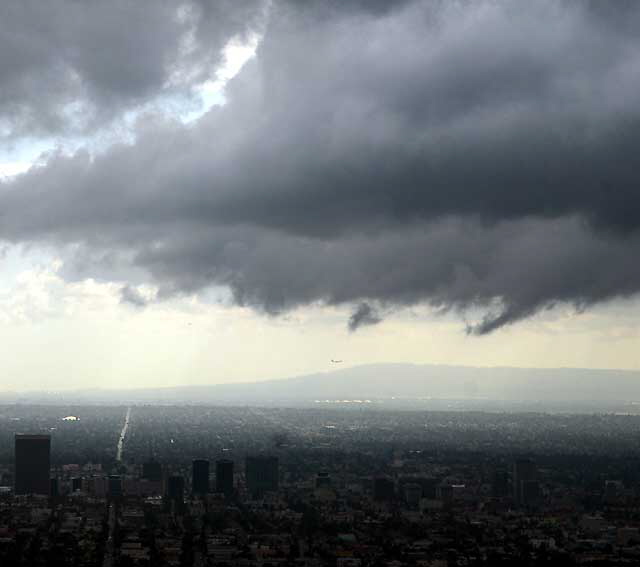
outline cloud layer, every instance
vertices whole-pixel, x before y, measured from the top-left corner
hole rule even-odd
[[[636,3],[542,2],[291,2],[274,0],[270,5],[264,36],[255,57],[227,87],[227,103],[188,126],[156,115],[140,119],[134,142],[111,147],[101,155],[50,156],[48,163],[0,187],[0,237],[11,242],[43,242],[74,246],[83,253],[76,269],[105,277],[135,269],[159,286],[159,297],[222,285],[230,288],[236,301],[272,313],[315,302],[357,305],[350,326],[375,322],[375,306],[385,309],[427,302],[443,310],[482,307],[487,317],[471,326],[472,332],[485,333],[562,301],[582,308],[599,301],[635,294],[640,287],[640,271],[633,260],[639,250],[640,198],[634,157],[640,142],[640,7]],[[179,18],[160,10],[150,24],[160,38],[166,24],[171,31],[161,50],[140,55],[145,74],[117,70],[118,50],[113,68],[97,59],[83,64],[67,57],[85,87],[79,95],[15,55],[1,64],[15,66],[12,77],[25,76],[62,94],[45,101],[16,79],[0,94],[0,116],[15,116],[11,109],[20,104],[38,128],[49,128],[62,105],[79,97],[102,109],[160,96],[170,77],[201,77],[214,68],[224,41],[252,27],[265,12],[258,3],[235,4],[189,5]],[[83,38],[72,30],[59,41],[65,54]],[[115,41],[96,13],[85,16]],[[188,25],[192,50],[181,50]],[[21,132],[27,123],[12,121],[12,132]]]
[[[14,139],[27,135],[55,135],[73,132],[83,133],[119,116],[124,112],[153,101],[158,97],[178,92],[188,95],[189,87],[210,77],[220,60],[221,49],[232,37],[248,33],[262,16],[264,3],[259,0],[235,0],[231,1],[183,0],[179,2],[147,0],[134,1],[122,0],[77,2],[73,0],[54,0],[44,3],[37,0],[3,3],[0,9],[0,138]]]

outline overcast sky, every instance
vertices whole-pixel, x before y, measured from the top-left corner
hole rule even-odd
[[[1,389],[163,385],[264,379],[329,369],[331,357],[353,364],[382,361],[493,365],[640,368],[640,194],[637,169],[640,127],[640,3],[632,1],[250,0],[126,1],[24,0],[0,5],[0,305]]]

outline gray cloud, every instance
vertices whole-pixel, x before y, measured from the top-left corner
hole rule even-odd
[[[552,220],[532,219],[500,222],[492,225],[460,218],[450,218],[425,225],[421,223],[372,235],[359,234],[331,240],[289,235],[276,230],[242,226],[201,228],[190,231],[181,226],[168,227],[163,240],[149,241],[135,236],[135,229],[122,235],[137,252],[133,260],[123,251],[122,263],[132,263],[145,272],[160,286],[159,298],[198,291],[212,284],[229,288],[235,302],[274,315],[318,301],[333,305],[378,304],[385,313],[396,307],[427,303],[437,310],[464,313],[484,312],[486,317],[470,321],[469,333],[484,334],[562,302],[582,309],[614,297],[626,297],[637,293],[640,268],[632,259],[640,253],[640,235],[621,238],[617,235],[596,234],[582,219],[575,217]],[[101,254],[92,266],[88,252],[76,272],[76,276],[93,275],[103,267]],[[110,259],[118,267],[118,257]]]
[[[120,289],[121,297],[121,302],[132,306],[138,308],[146,307],[148,302],[140,293],[136,288],[130,285],[125,285]]]
[[[348,327],[351,332],[355,331],[362,326],[374,325],[382,321],[370,304],[363,302],[361,302],[349,318]]]
[[[261,0],[208,1],[204,0],[185,0],[178,2],[146,0],[113,0],[109,2],[65,0],[6,2],[0,8],[0,138],[34,134],[79,133],[118,116],[122,111],[136,107],[161,95],[182,92],[188,95],[190,85],[212,76],[221,56],[221,49],[230,38],[246,33],[256,25],[263,12]]]
[[[144,271],[160,286],[160,296],[197,291],[211,285],[229,286],[236,301],[272,313],[319,301],[335,304],[402,306],[425,302],[442,309],[484,308],[487,318],[472,325],[471,332],[485,333],[563,301],[581,308],[614,297],[635,294],[640,288],[640,274],[630,259],[638,252],[640,215],[635,156],[640,140],[640,39],[640,6],[635,3],[616,4],[616,11],[586,2],[414,2],[396,3],[275,2],[258,55],[228,86],[226,107],[215,109],[190,127],[163,120],[141,121],[134,145],[114,146],[100,156],[52,156],[46,166],[28,173],[0,190],[0,238],[15,242],[38,240],[77,245],[84,251],[84,270],[92,271],[92,253]]]

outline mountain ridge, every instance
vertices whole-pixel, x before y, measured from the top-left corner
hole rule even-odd
[[[37,399],[103,400],[107,401],[126,400],[135,403],[159,401],[163,402],[230,403],[291,402],[321,399],[380,399],[397,398],[420,399],[486,399],[512,401],[526,400],[547,401],[628,401],[640,400],[640,371],[626,370],[571,368],[524,368],[504,366],[492,367],[401,363],[366,364],[291,377],[254,382],[190,385],[153,388],[82,390],[47,392],[2,393],[0,401],[10,399],[27,401]]]

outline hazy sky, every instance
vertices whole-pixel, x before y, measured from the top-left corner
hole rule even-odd
[[[578,1],[298,0],[126,1],[24,0],[0,5],[0,332],[2,389],[162,385],[265,379],[330,369],[332,357],[351,365],[380,360],[455,364],[639,368],[640,204],[636,156],[640,138],[640,3]]]

